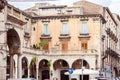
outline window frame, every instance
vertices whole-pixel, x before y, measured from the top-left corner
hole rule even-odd
[[[45,23],[44,25],[43,23],[42,34],[49,35],[49,28],[47,23]]]
[[[68,27],[68,23],[67,22],[63,22],[62,25],[62,29],[61,34],[69,34]],[[65,24],[67,25],[64,25]],[[64,28],[64,26],[65,26],[65,27]]]
[[[87,21],[83,21],[81,25],[81,32],[79,33],[84,34],[88,34],[89,33],[88,28],[88,22]]]

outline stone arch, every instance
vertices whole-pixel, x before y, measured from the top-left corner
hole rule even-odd
[[[7,42],[9,49],[9,53],[10,55],[19,54],[20,52],[20,47],[21,43],[20,38],[18,34],[15,29],[9,29],[7,32]]]
[[[73,70],[74,69],[78,69],[82,68],[82,59],[78,59],[74,61],[72,65]],[[85,60],[83,60],[83,66],[88,69],[90,68],[90,67],[87,61]]]
[[[15,54],[18,55],[21,53],[20,50],[21,43],[20,38],[20,37],[17,32],[13,27],[11,30],[10,28],[7,32],[7,45],[9,49],[9,54],[7,56],[7,65],[10,70],[10,71],[9,75],[11,75],[6,77],[10,78],[13,78],[14,76],[14,59],[13,58]],[[9,64],[8,62],[9,60]],[[9,67],[9,65],[10,65],[10,66]],[[6,71],[7,71],[7,70],[6,69]]]
[[[36,57],[32,57],[29,67],[30,71],[30,77],[32,78],[36,78]]]
[[[119,75],[117,76],[120,76],[120,69],[119,71]]]
[[[55,73],[53,74],[57,74],[61,77],[57,78],[60,80],[68,80],[69,79],[68,75],[63,74],[67,71],[68,71],[69,65],[67,61],[63,59],[59,59],[55,61],[54,60],[53,67],[54,71],[55,69]]]
[[[54,70],[64,68],[64,69],[68,69],[69,67],[69,65],[67,61],[63,59],[59,59],[55,61],[54,60],[53,66]]]
[[[12,76],[9,75],[12,75],[13,78],[14,77],[16,76],[13,76],[14,73],[15,75],[16,70],[15,72],[15,66],[16,64],[14,59],[12,57],[12,67],[10,67],[11,61],[11,56],[9,55],[7,55],[7,62],[6,60],[7,64],[6,73],[8,74],[10,74],[6,77],[9,78]],[[11,73],[11,72],[12,72],[12,73]]]
[[[116,78],[119,74],[118,73],[117,67],[114,67],[114,74]]]
[[[49,72],[50,74],[50,67],[52,64],[46,59],[42,59],[39,63],[39,68],[38,66],[39,70],[38,69],[39,76],[38,74],[39,78],[38,76],[39,79],[37,80],[42,80],[51,78],[50,77]],[[48,65],[48,63],[49,63],[49,64]]]
[[[39,68],[45,68],[43,67],[49,68],[48,64],[47,66],[48,60],[46,59],[42,59],[39,63]]]

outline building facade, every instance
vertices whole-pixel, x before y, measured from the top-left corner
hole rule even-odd
[[[42,80],[52,78],[59,80],[69,79],[68,75],[63,74],[69,69],[67,68],[79,69],[84,66],[85,68],[100,71],[100,74],[96,77],[100,76],[109,77],[115,77],[120,75],[120,70],[119,66],[120,62],[119,54],[119,32],[118,34],[119,26],[119,16],[113,15],[107,7],[103,7],[99,5],[83,0],[75,3],[69,7],[65,5],[59,6],[60,5],[42,4],[36,4],[35,6],[24,11],[18,9],[13,6],[8,4],[0,14],[1,25],[0,30],[3,31],[0,35],[1,40],[0,43],[0,62],[1,60],[0,68],[1,72],[0,73],[0,79],[4,80],[10,78],[33,77],[38,80]],[[90,76],[91,75],[87,75],[83,78],[89,80]]]

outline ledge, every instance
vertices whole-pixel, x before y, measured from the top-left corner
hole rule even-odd
[[[85,34],[81,33],[80,34],[78,37],[80,40],[84,39],[88,39],[86,40],[90,39],[90,34],[88,33]]]

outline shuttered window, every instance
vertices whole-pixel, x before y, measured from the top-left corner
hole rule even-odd
[[[86,40],[82,40],[84,41],[81,41],[81,49],[85,51],[83,52],[87,52],[88,46],[88,44]]]
[[[43,46],[43,50],[48,51],[49,51],[49,42],[45,42],[47,43]]]
[[[62,41],[62,51],[64,52],[68,51],[68,42],[66,41]]]

